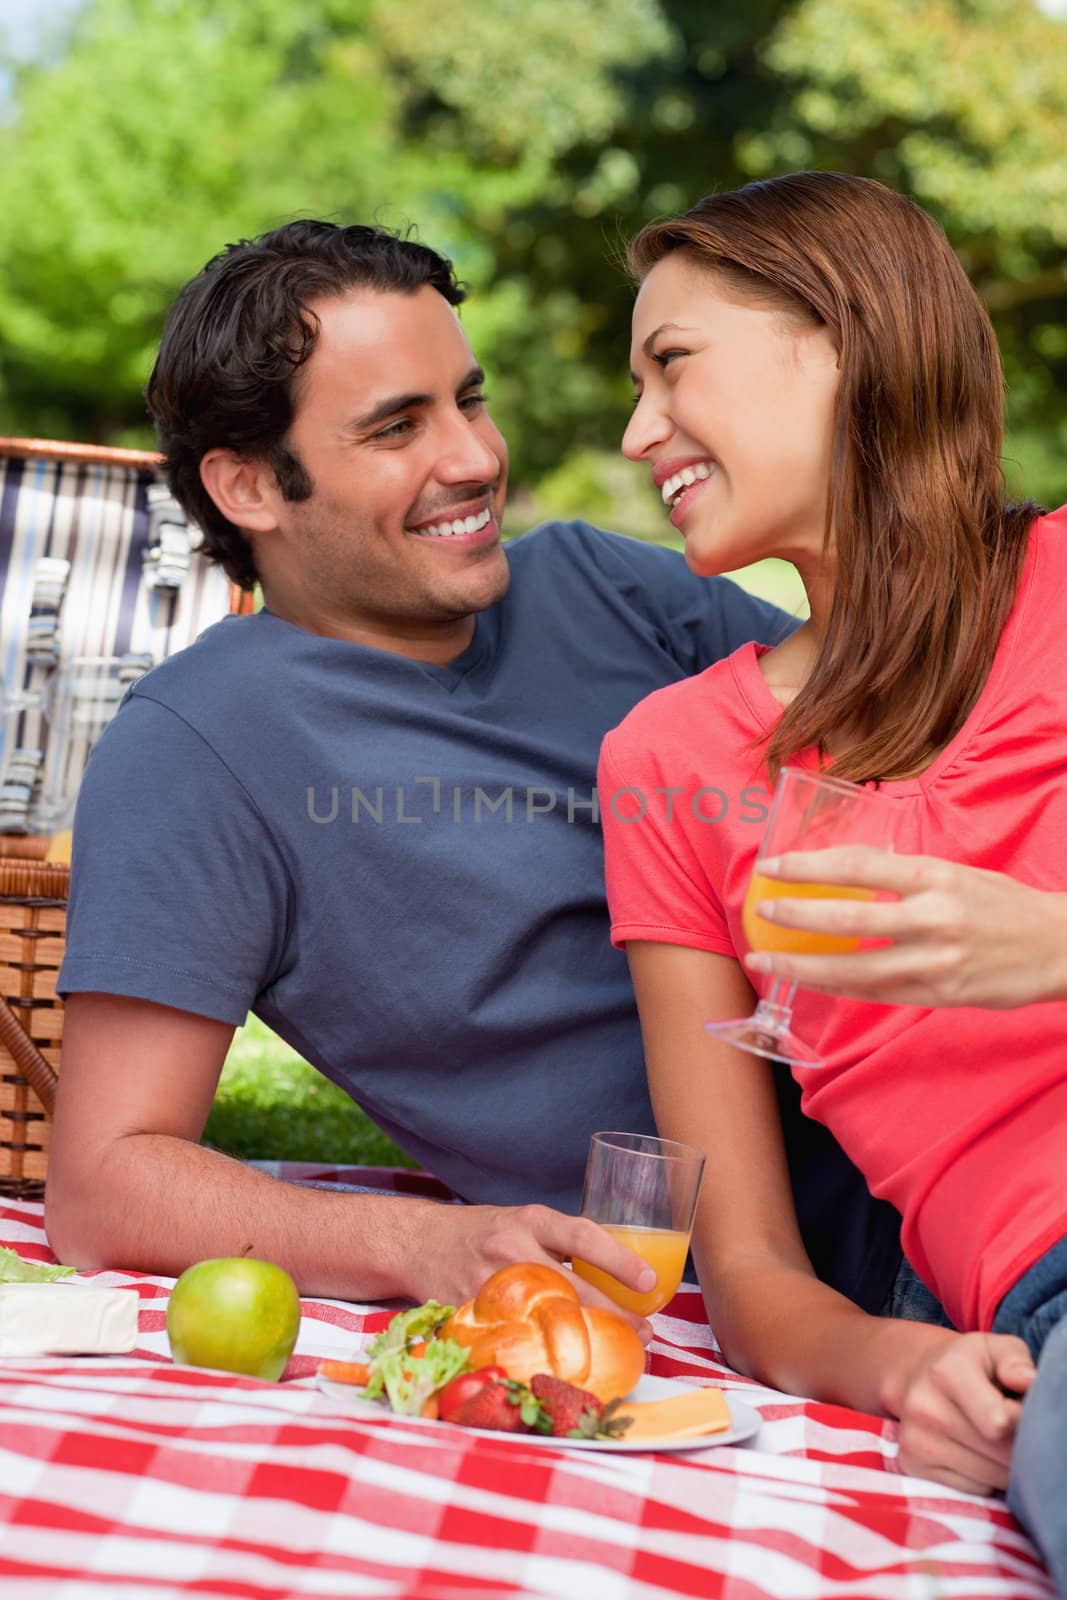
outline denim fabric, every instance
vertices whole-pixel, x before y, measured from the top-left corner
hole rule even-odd
[[[1061,1596],[1067,1597],[1067,1359],[1067,1237],[1042,1256],[999,1305],[992,1331],[1013,1334],[1025,1340],[1039,1368],[1025,1400],[1013,1453],[1007,1503],[1041,1551]]]
[[[1067,1317],[1067,1236],[1038,1259],[1000,1303],[993,1322],[993,1332],[1015,1334],[1027,1343],[1035,1362],[1039,1362],[1046,1341],[1056,1325]]]
[[[901,1262],[882,1314],[895,1318],[927,1323],[950,1328],[953,1326],[940,1303],[922,1280],[905,1256]]]

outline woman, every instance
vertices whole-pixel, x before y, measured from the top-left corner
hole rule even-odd
[[[773,1067],[706,1036],[700,1024],[751,1009],[740,914],[773,782],[783,762],[878,785],[899,811],[898,849],[1067,887],[1067,519],[1001,501],[1002,380],[992,328],[939,228],[916,206],[872,181],[812,172],[754,184],[642,231],[631,252],[640,287],[634,313],[635,412],[622,448],[650,466],[695,572],[711,575],[772,555],[792,560],[807,587],[811,620],[772,651],[750,646],[702,675],[651,696],[604,742],[600,775],[614,941],[627,948],[642,1019],[654,1106],[662,1133],[706,1146],[709,1158],[693,1248],[713,1327],[732,1363],[780,1386],[899,1417],[901,1465],[972,1491],[1005,1486],[1012,1454],[1011,1501],[1067,1584],[1067,1535],[1059,1444],[1067,1413],[1067,1076],[1061,1063],[1067,1006],[994,1013],[886,1008],[798,993],[794,1025],[826,1064],[796,1071],[808,1113],[826,1122],[878,1192],[900,1208],[907,1253],[962,1331],[869,1317],[814,1278],[797,1235],[773,1108]]]

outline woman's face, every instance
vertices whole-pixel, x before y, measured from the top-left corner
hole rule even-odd
[[[634,308],[631,362],[637,402],[621,448],[630,459],[648,462],[675,526],[684,536],[687,563],[704,576],[730,571],[767,556],[782,556],[804,569],[819,564],[824,540],[834,408],[838,384],[837,354],[828,330],[747,300],[724,279],[696,264],[684,251],[676,251],[657,263],[642,283]]]

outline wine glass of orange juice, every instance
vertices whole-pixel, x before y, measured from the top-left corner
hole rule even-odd
[[[813,851],[850,843],[891,850],[898,813],[892,801],[877,791],[839,779],[786,767],[780,773],[766,830],[754,867],[743,909],[743,930],[752,950],[806,954],[842,954],[858,949],[860,939],[771,924],[756,914],[757,904],[775,898],[873,900],[875,890],[813,882],[774,881],[761,870],[761,860],[794,851]],[[797,985],[776,978],[749,1018],[705,1022],[707,1032],[748,1052],[793,1065],[820,1066],[820,1056],[792,1032],[792,1007]]]
[[[705,1157],[693,1147],[659,1137],[602,1131],[592,1136],[586,1170],[581,1212],[653,1267],[659,1279],[654,1290],[639,1294],[597,1267],[577,1258],[571,1262],[574,1272],[626,1309],[647,1316],[665,1306],[678,1290],[684,1270]]]

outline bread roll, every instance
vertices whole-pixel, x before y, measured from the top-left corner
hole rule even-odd
[[[635,1330],[620,1314],[612,1310],[583,1306],[570,1280],[560,1271],[537,1263],[518,1263],[501,1269],[487,1279],[474,1299],[459,1307],[440,1332],[470,1349],[472,1366],[502,1365],[510,1378],[527,1384],[537,1373],[549,1373],[588,1390],[604,1401],[630,1393],[645,1369],[645,1351]]]

